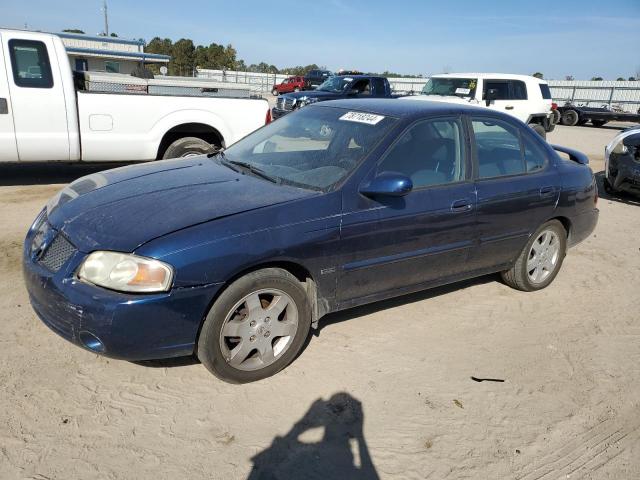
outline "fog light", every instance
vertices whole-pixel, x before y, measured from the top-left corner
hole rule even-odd
[[[98,337],[86,331],[83,331],[79,333],[79,338],[82,344],[88,349],[95,352],[100,353],[105,352],[105,347]]]

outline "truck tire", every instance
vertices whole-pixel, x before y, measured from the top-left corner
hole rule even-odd
[[[295,87],[294,89],[294,93],[295,91],[296,93],[300,91],[300,88],[299,87]]]
[[[164,153],[162,159],[168,159],[186,157],[208,154],[214,151],[215,147],[200,138],[194,137],[183,137],[171,143]]]
[[[598,120],[592,119],[591,122],[592,126],[597,127],[601,127],[607,123],[607,120]]]
[[[546,140],[546,131],[543,125],[537,124],[531,123],[533,124],[529,124],[529,127],[533,129],[536,133]]]
[[[570,110],[565,110],[562,114],[561,119],[561,123],[564,125],[569,126],[573,126],[577,125],[579,120],[579,116],[577,112],[574,110],[568,109]]]
[[[279,93],[277,89],[273,89],[271,93],[272,93],[272,95],[277,97]]]
[[[561,122],[561,114],[559,110],[554,110],[552,111],[553,117],[553,124],[555,125]]]

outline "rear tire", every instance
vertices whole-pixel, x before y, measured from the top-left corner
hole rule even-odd
[[[273,89],[271,93],[272,93],[272,95],[277,97],[279,94],[278,90],[274,89]]]
[[[561,123],[564,125],[569,126],[573,126],[577,125],[579,120],[579,116],[577,112],[574,110],[565,110],[562,114],[561,119]]]
[[[169,159],[194,156],[207,154],[215,151],[216,147],[201,139],[196,137],[183,137],[171,143],[164,153],[162,159]]]
[[[544,139],[546,140],[546,132],[545,127],[539,124],[532,124],[534,123],[528,125],[539,135]]]
[[[562,265],[566,252],[566,231],[561,223],[556,220],[552,220],[539,227],[529,240],[518,257],[512,268],[501,273],[503,281],[509,286],[515,289],[528,292],[542,289],[548,286],[556,277]],[[545,245],[548,240],[549,244]]]
[[[591,122],[592,126],[596,127],[600,127],[604,126],[607,122],[606,120],[593,120],[592,118]]]
[[[301,282],[287,271],[277,268],[267,268],[247,274],[235,281],[220,295],[211,308],[203,324],[197,344],[197,356],[209,371],[222,380],[233,383],[244,383],[256,381],[274,375],[294,360],[302,348],[310,330],[311,322],[311,308],[307,294]]]
[[[300,92],[300,88],[299,87],[295,87],[294,90],[295,93]]]

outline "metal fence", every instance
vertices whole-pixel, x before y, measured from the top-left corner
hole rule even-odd
[[[604,105],[629,112],[637,112],[640,108],[640,81],[593,81],[575,80],[571,81],[559,80],[548,80],[553,99],[557,103],[561,105],[568,101],[577,105],[594,106],[600,106]],[[252,92],[269,93],[275,84],[280,83],[291,75],[201,69],[197,71],[197,76],[201,78],[207,78],[225,82],[241,83],[250,85]],[[420,93],[427,80],[427,78],[388,78],[394,93]]]

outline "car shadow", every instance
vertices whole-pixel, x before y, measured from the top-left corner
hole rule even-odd
[[[269,447],[252,457],[253,467],[246,480],[305,479],[340,480],[344,479],[357,480],[374,480],[379,478],[369,452],[363,431],[364,414],[361,402],[346,392],[340,392],[333,395],[327,400],[320,398],[313,403],[303,417],[283,436],[276,436]]]
[[[630,205],[640,206],[640,196],[631,194],[626,192],[607,193],[604,188],[604,170],[599,172],[595,173],[596,180],[598,185],[598,194],[601,199],[614,202]]]
[[[0,168],[0,186],[40,185],[57,184],[68,184],[81,177],[92,174],[97,172],[130,164],[131,163],[71,163],[48,162],[44,163],[18,163],[3,165]]]

